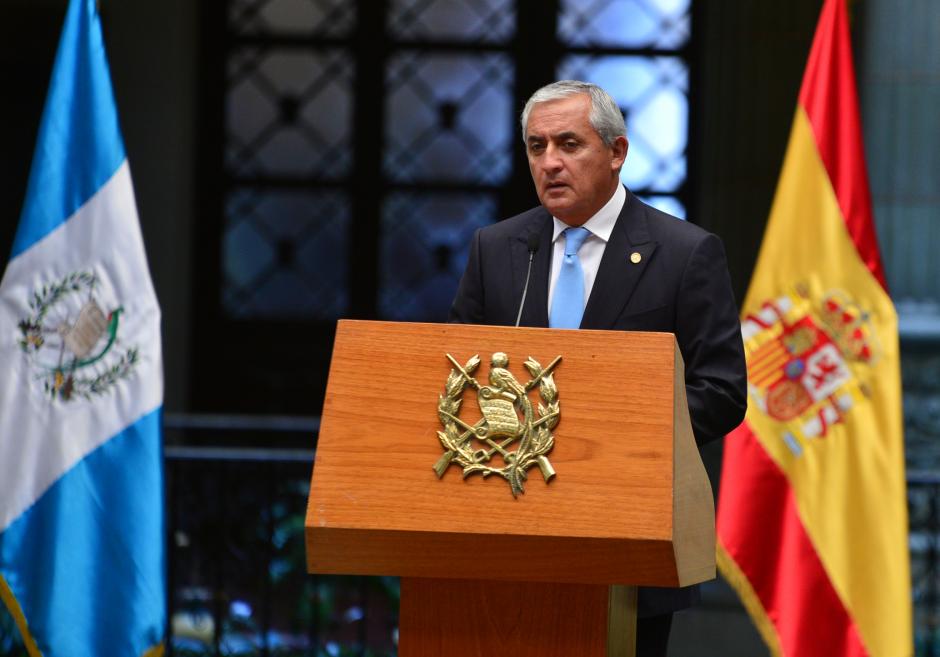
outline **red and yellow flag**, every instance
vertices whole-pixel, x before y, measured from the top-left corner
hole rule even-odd
[[[719,568],[738,593],[774,655],[789,657],[909,657],[913,652],[909,561],[897,325],[896,313],[887,292],[873,222],[864,157],[845,0],[826,0],[805,72],[786,155],[761,250],[741,316],[748,368],[749,406],[745,422],[726,439],[717,518]]]

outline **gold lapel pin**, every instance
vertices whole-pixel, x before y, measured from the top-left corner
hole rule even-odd
[[[638,252],[633,252],[630,256],[630,260],[633,264],[637,264],[641,262],[642,258],[641,254]]]

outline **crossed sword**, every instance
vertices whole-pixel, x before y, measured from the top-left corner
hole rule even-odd
[[[465,429],[464,433],[457,438],[457,446],[461,445],[472,436],[476,436],[492,447],[479,456],[474,455],[476,462],[486,462],[498,451],[509,463],[515,456],[505,450],[517,437],[507,438],[500,443],[496,442],[482,433],[486,421],[483,417],[473,426],[469,425],[453,415],[444,411],[439,412]],[[440,479],[457,453],[453,450],[447,450],[432,467]],[[560,354],[554,359],[535,377],[524,386],[526,392],[534,388],[543,377],[551,372],[561,360]],[[468,374],[460,364],[449,354],[445,354],[448,359],[454,367],[474,389],[479,390],[480,386],[479,382]],[[546,458],[544,465],[540,460],[539,465],[547,481],[554,473]],[[553,416],[547,415],[532,423],[531,429],[535,429]]]

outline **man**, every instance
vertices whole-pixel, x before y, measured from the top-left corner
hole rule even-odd
[[[618,178],[628,150],[624,120],[614,100],[599,86],[576,81],[560,81],[539,89],[526,104],[521,119],[530,170],[541,206],[476,232],[470,250],[468,264],[451,309],[451,322],[499,325],[520,325],[541,327],[674,332],[685,363],[686,388],[694,434],[699,445],[723,436],[743,420],[746,404],[746,372],[737,309],[731,289],[723,247],[718,237],[646,205],[625,189]],[[638,602],[637,657],[665,656],[673,612],[691,605],[698,595],[697,586],[680,589],[640,588]],[[523,291],[531,259],[531,277],[523,304]]]

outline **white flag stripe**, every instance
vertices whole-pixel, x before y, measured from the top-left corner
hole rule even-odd
[[[0,362],[7,364],[8,374],[0,380],[0,431],[13,439],[0,441],[0,532],[34,503],[51,484],[87,454],[139,418],[162,404],[162,377],[158,308],[146,262],[128,165],[125,160],[109,181],[65,223],[9,263],[0,286]],[[140,345],[140,361],[131,376],[105,391],[94,403],[52,403],[37,378],[42,375],[19,347],[19,321],[35,314],[29,303],[35,290],[72,272],[93,272],[99,280],[95,295],[106,312],[122,306],[120,339],[124,348]]]

